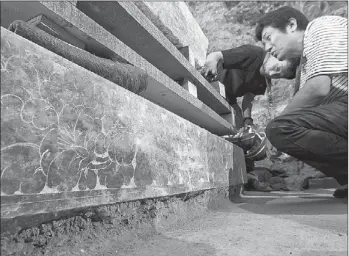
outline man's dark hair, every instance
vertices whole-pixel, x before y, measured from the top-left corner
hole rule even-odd
[[[255,30],[255,35],[258,41],[262,41],[262,32],[264,28],[265,27],[270,26],[278,29],[284,32],[285,32],[287,24],[289,23],[289,19],[292,18],[296,19],[297,23],[297,29],[300,30],[305,30],[309,22],[309,21],[305,15],[296,9],[288,6],[285,6],[271,12],[267,13],[257,20],[257,24]]]

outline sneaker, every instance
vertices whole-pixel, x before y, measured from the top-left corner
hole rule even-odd
[[[348,184],[346,185],[339,187],[341,188],[336,189],[333,195],[336,198],[348,198]]]

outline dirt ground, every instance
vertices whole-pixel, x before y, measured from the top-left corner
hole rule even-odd
[[[335,199],[331,196],[332,191],[323,191],[316,197],[309,197],[303,198],[288,192],[286,197],[264,197],[259,194],[255,196],[247,196],[248,203],[232,204],[228,199],[220,200],[216,207],[202,212],[202,215],[182,222],[178,221],[172,225],[161,225],[161,223],[143,223],[131,230],[126,229],[117,233],[108,230],[108,225],[87,234],[80,233],[73,236],[63,236],[42,250],[44,255],[57,256],[69,255],[94,256],[151,256],[155,255],[164,256],[232,256],[281,256],[285,255],[308,256],[347,256],[347,202]]]

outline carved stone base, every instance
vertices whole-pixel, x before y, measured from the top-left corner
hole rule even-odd
[[[246,179],[245,167],[243,163],[243,153],[240,148],[178,116],[119,86],[21,37],[7,30],[1,29],[1,59],[2,63],[1,88],[1,219],[5,221],[12,218],[40,213],[54,213],[60,211],[153,197],[157,197],[240,184]]]

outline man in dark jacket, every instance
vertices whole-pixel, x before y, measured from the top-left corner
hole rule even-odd
[[[262,48],[254,45],[242,45],[242,46],[227,50],[213,52],[208,55],[202,73],[209,80],[217,79],[225,85],[226,95],[228,101],[235,111],[236,121],[236,125],[238,129],[249,125],[253,125],[252,112],[253,102],[255,95],[264,95],[267,85],[266,79],[270,82],[270,78],[282,78],[291,79],[295,78],[295,71],[298,63],[295,61],[278,61],[274,58],[266,58],[266,54]],[[263,61],[268,62],[274,62],[269,66],[269,70],[263,70]],[[241,109],[237,103],[237,97],[243,97]]]
[[[221,51],[213,52],[208,55],[202,73],[209,81],[218,80],[225,85],[227,102],[233,107],[235,113],[236,129],[244,128],[253,125],[252,111],[253,103],[255,95],[263,95],[267,87],[267,80],[270,84],[272,78],[280,78],[293,79],[296,75],[296,71],[299,61],[296,59],[289,61],[279,61],[274,57],[269,55],[260,47],[253,45],[241,45],[243,46]],[[253,171],[254,167],[254,161],[246,160],[247,173]],[[237,97],[243,97],[241,109],[237,102]]]

